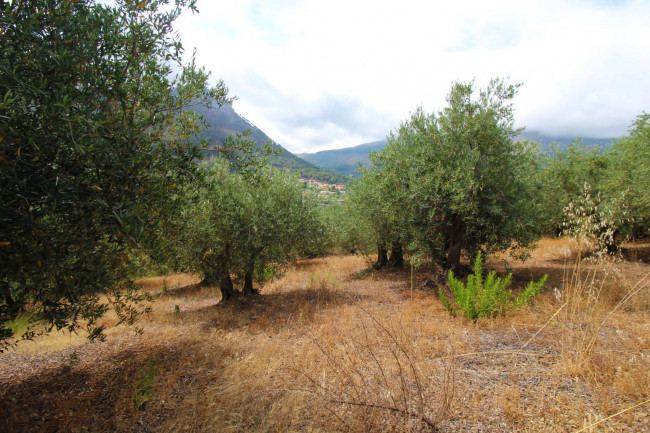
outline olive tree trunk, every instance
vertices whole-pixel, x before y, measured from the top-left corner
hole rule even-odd
[[[384,244],[378,244],[377,249],[378,247],[378,252],[377,261],[374,266],[377,269],[383,268],[387,264],[388,260],[387,252],[386,248]]]
[[[246,295],[259,294],[259,292],[253,288],[253,278],[255,263],[260,254],[262,253],[263,249],[256,249],[251,253],[244,277],[244,281],[243,294]]]
[[[397,241],[392,243],[390,255],[388,262],[391,266],[399,267],[403,266],[404,262],[403,249],[402,245],[400,241]]]
[[[219,286],[222,296],[222,300],[228,300],[234,295],[234,286],[227,266],[219,264],[216,270],[206,273],[203,280],[201,281],[200,285],[205,286]]]
[[[452,222],[448,234],[448,245],[446,253],[446,262],[445,266],[446,270],[458,271],[460,267],[460,262],[461,250],[464,233],[464,229],[461,216],[455,213],[452,217]]]

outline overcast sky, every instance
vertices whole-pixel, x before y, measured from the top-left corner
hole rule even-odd
[[[569,1],[543,0],[412,1],[300,0],[198,0],[199,15],[187,12],[175,23],[188,54],[196,47],[198,62],[212,72],[213,80],[222,79],[238,99],[233,108],[293,153],[351,146],[383,138],[421,104],[428,112],[442,108],[453,81],[475,81],[482,88],[492,76],[509,77],[511,81],[524,83],[515,100],[517,125],[552,135],[607,137],[623,135],[636,115],[650,110],[650,0],[629,1],[583,0]]]

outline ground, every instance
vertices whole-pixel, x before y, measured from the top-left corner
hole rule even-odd
[[[437,285],[445,279],[418,269],[412,282],[409,269],[373,271],[364,257],[345,256],[300,261],[288,269],[283,277],[264,286],[261,294],[222,305],[218,289],[195,287],[196,277],[181,274],[140,280],[144,290],[160,293],[150,314],[139,321],[142,333],[115,324],[115,318],[107,317],[107,341],[89,344],[84,337],[57,333],[19,344],[16,349],[0,355],[0,431],[83,432],[226,431],[454,431],[483,432],[596,431],[637,432],[650,430],[650,310],[648,244],[629,245],[623,250],[624,260],[605,263],[576,262],[576,251],[564,240],[544,239],[525,263],[492,258],[487,267],[513,272],[515,289],[548,272],[549,282],[534,304],[494,319],[481,319],[475,323],[450,316],[437,299]]]

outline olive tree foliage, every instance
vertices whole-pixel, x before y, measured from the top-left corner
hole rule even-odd
[[[224,301],[235,295],[235,281],[242,281],[241,291],[245,294],[255,294],[254,281],[261,282],[275,274],[278,267],[310,251],[318,241],[316,237],[321,231],[314,203],[307,197],[303,197],[302,186],[293,175],[266,166],[266,162],[271,151],[270,147],[258,149],[247,136],[238,136],[226,142],[218,156],[205,163],[200,181],[186,187],[184,193],[185,204],[180,220],[186,223],[180,231],[178,247],[183,267],[187,270],[199,273],[204,276],[203,284],[219,285]]]
[[[608,163],[602,186],[603,195],[610,200],[620,200],[624,205],[628,223],[623,228],[627,230],[631,236],[636,238],[650,235],[650,114],[644,112],[635,119],[631,125],[629,135],[614,142],[611,150],[607,156]]]
[[[171,25],[185,7],[195,11],[194,1],[119,0],[112,6],[96,4],[91,0],[62,1],[46,0],[0,1],[0,205],[0,340],[30,335],[29,324],[39,322],[73,331],[83,324],[93,337],[101,336],[102,326],[98,320],[112,304],[122,319],[131,321],[138,310],[128,306],[140,297],[124,279],[129,262],[128,247],[155,243],[154,231],[173,209],[170,192],[194,175],[199,148],[188,139],[199,130],[202,121],[193,113],[182,109],[192,103],[229,103],[223,82],[210,89],[207,73],[192,62],[182,63],[183,48]],[[107,301],[99,295],[110,294]]]
[[[400,203],[404,197],[404,184],[399,182],[400,177],[408,171],[397,170],[393,165],[395,160],[387,157],[393,150],[389,141],[388,147],[381,153],[375,153],[371,154],[372,167],[361,170],[362,176],[350,189],[346,204],[350,216],[355,223],[354,236],[347,236],[356,242],[356,246],[362,250],[367,250],[371,246],[376,247],[377,259],[375,267],[379,268],[390,264],[400,266],[403,261],[402,253],[405,229],[403,225],[404,218],[403,207]]]
[[[629,220],[626,209],[624,191],[618,191],[611,195],[603,194],[613,161],[611,151],[599,148],[587,148],[579,139],[572,143],[563,151],[555,147],[546,155],[542,156],[541,180],[544,186],[544,194],[540,198],[540,213],[543,217],[542,231],[548,234],[569,236],[580,240],[580,249],[585,248],[585,252],[594,252],[603,257],[618,250],[616,239],[621,229]]]
[[[247,212],[243,225],[245,229],[241,234],[239,268],[234,270],[243,282],[242,291],[246,294],[254,293],[253,280],[261,282],[277,273],[277,267],[308,253],[318,241],[316,237],[320,231],[320,222],[315,211],[315,203],[308,197],[303,197],[302,186],[292,174],[269,168],[263,168],[256,182],[250,182],[244,192],[244,208]]]
[[[564,210],[570,203],[583,195],[586,183],[590,189],[598,191],[605,177],[609,160],[606,152],[599,148],[590,148],[584,145],[579,138],[562,151],[556,146],[552,146],[549,152],[541,156],[540,181],[543,185],[543,194],[540,198],[540,210],[542,217],[542,232],[549,234],[562,234],[565,220],[565,214]]]
[[[617,251],[616,238],[620,234],[636,238],[648,235],[650,226],[650,200],[647,192],[650,188],[650,115],[642,112],[631,125],[629,135],[613,141],[611,148],[605,149],[584,147],[579,139],[563,151],[554,147],[543,159],[540,177],[544,186],[544,195],[540,200],[545,223],[542,229],[548,233],[564,233],[569,226],[569,232],[575,232],[575,221],[569,220],[582,218],[590,221],[592,237],[601,238],[606,235],[608,252]],[[579,218],[575,215],[578,208],[584,215]],[[588,213],[585,209],[592,209]]]
[[[344,202],[340,203],[332,203],[316,207],[320,225],[320,232],[313,243],[314,247],[310,248],[309,255],[314,256],[329,254],[352,254],[357,253],[366,254],[371,246],[375,248],[377,244],[370,232],[371,230],[364,217],[358,217],[356,213],[357,207],[351,204],[354,199],[349,193]]]
[[[380,242],[399,242],[413,254],[428,255],[435,264],[450,269],[458,269],[463,249],[471,256],[480,248],[489,252],[518,246],[520,253],[538,238],[536,204],[539,191],[537,150],[532,144],[514,141],[519,131],[515,129],[512,102],[519,86],[495,78],[486,89],[477,92],[473,83],[454,83],[447,99],[447,106],[438,113],[427,114],[420,108],[389,137],[386,149],[372,158],[373,166],[364,174],[363,187],[367,189],[366,200],[360,200]]]

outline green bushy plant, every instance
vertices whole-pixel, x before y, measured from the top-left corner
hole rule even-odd
[[[453,299],[448,298],[440,288],[439,295],[442,305],[455,317],[459,309],[467,319],[475,321],[480,317],[494,317],[500,314],[503,315],[509,309],[522,307],[531,301],[540,291],[547,279],[548,275],[544,275],[538,282],[531,281],[516,298],[512,301],[512,290],[508,288],[512,279],[511,273],[504,278],[497,277],[494,271],[489,272],[486,278],[483,277],[482,253],[479,251],[473,266],[473,275],[469,275],[466,284],[455,278],[451,269],[448,274],[448,282]]]
[[[158,369],[156,360],[155,360],[143,367],[140,380],[136,384],[134,399],[135,406],[139,410],[145,410],[147,405],[154,397],[154,384]]]

